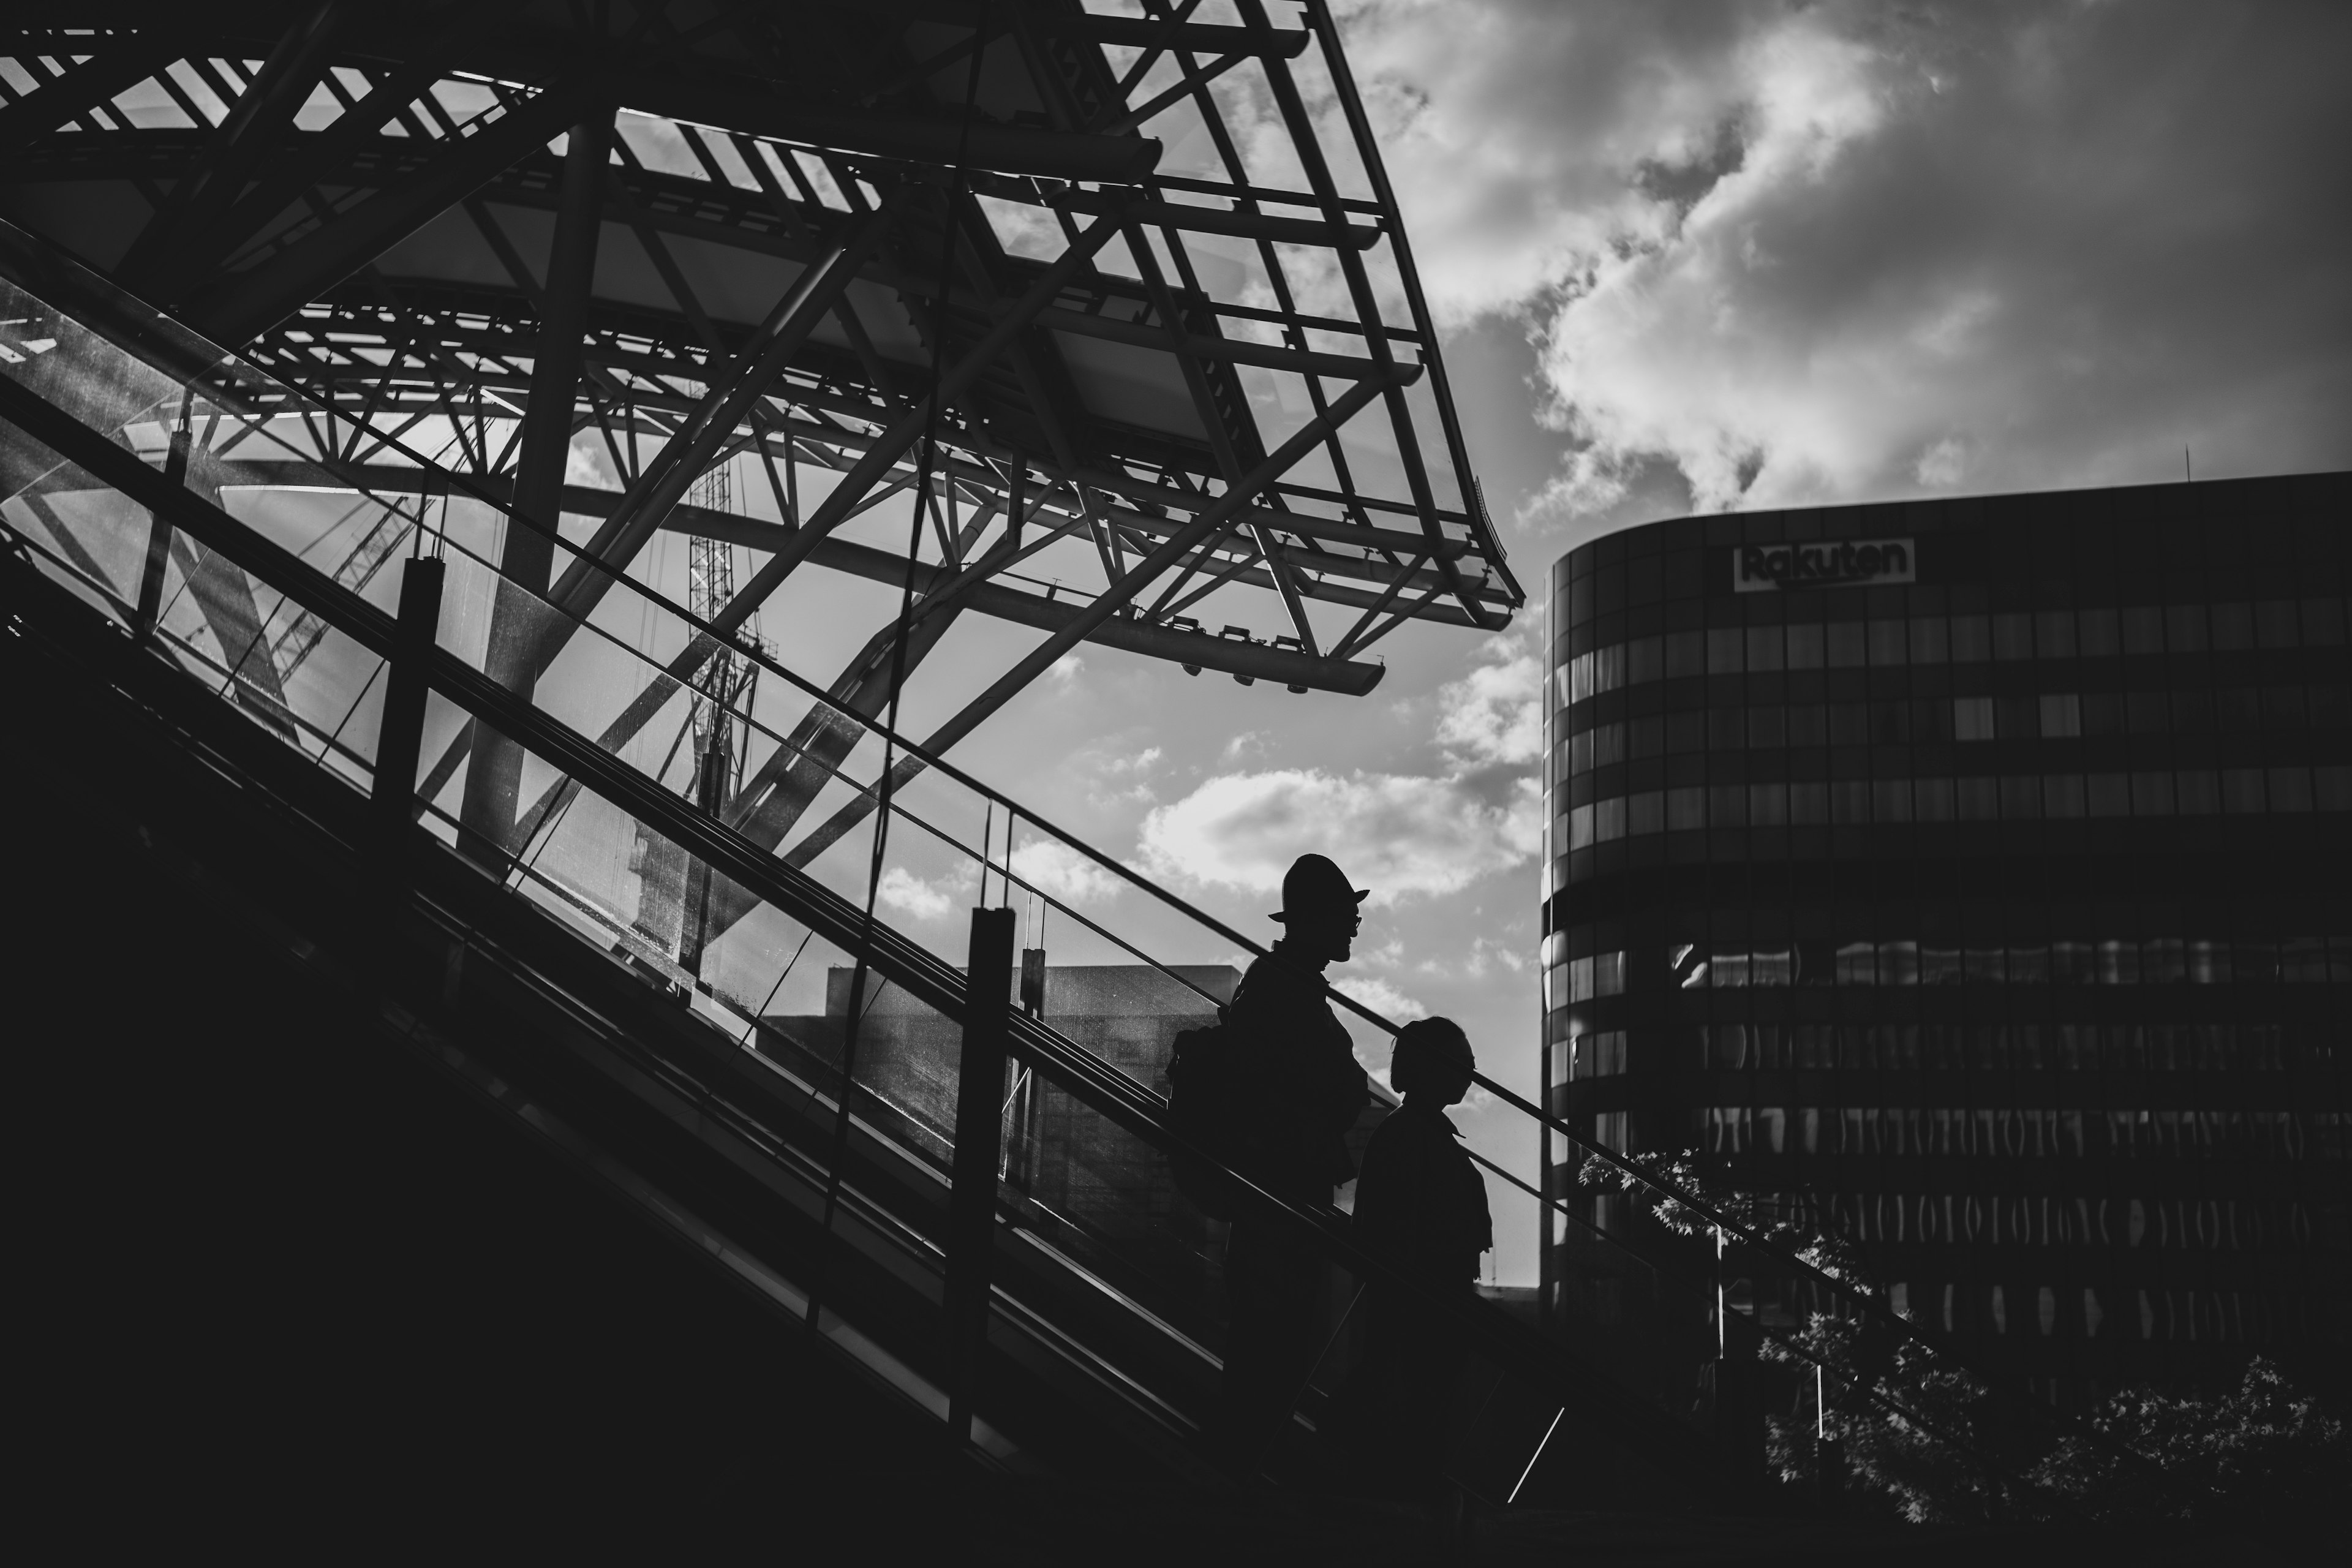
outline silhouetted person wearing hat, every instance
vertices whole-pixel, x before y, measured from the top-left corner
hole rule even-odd
[[[1226,1016],[1248,1042],[1255,1086],[1245,1135],[1247,1174],[1293,1203],[1323,1205],[1354,1173],[1343,1139],[1369,1099],[1366,1076],[1356,1061],[1349,1037],[1325,998],[1324,969],[1349,958],[1366,891],[1354,889],[1332,860],[1313,853],[1297,858],[1283,880],[1283,910],[1273,917],[1286,928],[1269,953],[1249,966]],[[1225,1433],[1239,1458],[1253,1464],[1281,1428],[1309,1372],[1318,1316],[1321,1260],[1276,1221],[1245,1212],[1232,1223],[1224,1269],[1231,1308],[1224,1362]]]
[[[1463,1100],[1473,1081],[1475,1058],[1465,1034],[1447,1018],[1424,1018],[1406,1025],[1395,1041],[1391,1077],[1403,1105],[1381,1122],[1366,1149],[1354,1209],[1354,1232],[1360,1242],[1433,1293],[1468,1293],[1477,1277],[1479,1256],[1494,1244],[1485,1183],[1444,1110]],[[1382,1480],[1419,1492],[1450,1523],[1460,1522],[1461,1496],[1444,1477],[1445,1436],[1452,1394],[1467,1363],[1460,1329],[1422,1294],[1377,1279],[1369,1288],[1370,1342],[1359,1398],[1370,1406],[1372,1449]]]

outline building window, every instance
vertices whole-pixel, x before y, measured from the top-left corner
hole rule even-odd
[[[1599,1112],[1593,1119],[1595,1142],[1621,1154],[1626,1151],[1628,1113],[1624,1111]]]
[[[1990,741],[1995,738],[1993,700],[1990,697],[1957,698],[1953,703],[1953,732],[1955,740],[1962,742]]]
[[[1738,674],[1744,666],[1742,658],[1744,636],[1740,627],[1716,627],[1706,632],[1706,674]]]
[[[1570,1081],[1581,1081],[1595,1078],[1622,1075],[1626,1069],[1625,1036],[1622,1031],[1606,1031],[1580,1036],[1574,1042],[1571,1054],[1568,1052]]]
[[[1620,950],[1571,960],[1565,967],[1568,979],[1567,994],[1563,1001],[1570,1004],[1623,993],[1625,979],[1625,954]]]

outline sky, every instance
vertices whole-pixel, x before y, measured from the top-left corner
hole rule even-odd
[[[1332,975],[1395,1016],[1438,1012],[1464,1022],[1489,1074],[1530,1095],[1537,1082],[1541,598],[1550,560],[1608,530],[1691,512],[2176,480],[2187,448],[2199,479],[2352,468],[2352,7],[2339,4],[1668,4],[1590,0],[1359,0],[1336,6],[1437,319],[1474,460],[1529,605],[1503,636],[1415,626],[1389,640],[1383,684],[1362,700],[1198,679],[1090,647],[959,749],[965,765],[1264,940],[1288,859],[1320,849],[1373,891],[1357,960]],[[1534,1147],[1475,1101],[1458,1117],[1478,1142],[1531,1173]],[[1533,1215],[1501,1214],[1500,1277],[1532,1280]]]

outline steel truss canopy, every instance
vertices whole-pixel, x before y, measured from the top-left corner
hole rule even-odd
[[[1366,651],[1409,619],[1496,630],[1523,601],[1480,501],[1395,204],[1323,0],[464,0],[140,7],[24,3],[0,35],[0,213],[371,429],[429,449],[458,475],[635,573],[663,531],[723,540],[747,552],[722,636],[803,567],[913,588],[919,627],[898,667],[909,671],[963,611],[1048,633],[934,742],[950,744],[1080,640],[1298,689],[1361,694],[1381,675]],[[235,483],[399,492],[430,481],[352,441],[307,460],[247,463]],[[938,485],[917,561],[854,538],[861,514],[912,489],[926,428],[936,429]],[[602,591],[593,573],[560,574],[518,530],[503,567],[578,614]],[[892,678],[869,644],[840,676],[834,695],[870,717]],[[724,509],[690,491],[721,464],[740,475]],[[527,683],[546,649],[520,652],[508,679]]]

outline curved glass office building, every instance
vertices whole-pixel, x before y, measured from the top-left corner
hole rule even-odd
[[[2136,1378],[2210,1383],[2264,1347],[2340,1365],[2352,1309],[2344,1158],[2352,1030],[2352,474],[1682,519],[1614,533],[1559,559],[1551,574],[1544,946],[1547,1085],[1555,1112],[1624,1151],[1696,1150],[1729,1175],[1866,1244],[1904,1309],[1974,1340],[1984,1359],[2070,1401]],[[1565,1250],[1546,1247],[1547,1294],[1561,1284]],[[1579,1193],[1565,1164],[1548,1173],[1560,1194]]]

